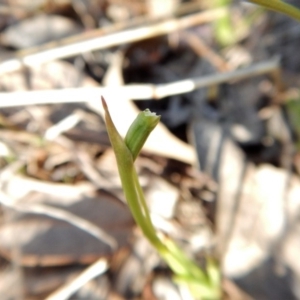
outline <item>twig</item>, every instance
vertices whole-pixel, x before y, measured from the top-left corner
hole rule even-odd
[[[33,49],[17,52],[16,57],[5,61],[0,64],[0,75],[10,72],[18,70],[25,66],[33,66],[38,65],[57,59],[69,57],[91,51],[108,48],[157,36],[163,35],[197,25],[202,23],[209,22],[222,17],[227,13],[227,8],[217,8],[219,9],[210,10],[183,17],[178,19],[174,18],[154,24],[137,28],[129,29],[101,36],[91,38],[86,40],[71,42],[67,39],[62,41],[58,44],[54,43]]]
[[[108,268],[108,264],[106,260],[102,258],[90,266],[85,270],[78,276],[70,282],[64,285],[47,297],[45,300],[64,300],[69,299],[70,296],[76,292],[83,286],[92,279],[104,273]]]
[[[279,68],[279,58],[273,58],[273,59],[261,62],[239,70],[195,78],[191,78],[167,84],[153,85],[155,84],[134,84],[115,87],[105,87],[91,88],[87,87],[79,88],[70,88],[58,90],[29,91],[0,93],[0,107],[8,107],[28,105],[36,105],[62,103],[70,103],[95,101],[99,102],[100,95],[104,95],[107,98],[114,99],[118,99],[120,94],[127,98],[135,100],[158,99],[173,95],[191,92],[197,89],[213,85],[221,84],[227,82],[240,80],[272,72]]]
[[[187,31],[186,31],[182,34],[182,38],[186,41],[196,54],[207,59],[212,65],[216,67],[218,71],[222,72],[227,71],[229,71],[233,69],[226,61],[225,59],[224,59],[204,42],[205,41],[195,34]]]

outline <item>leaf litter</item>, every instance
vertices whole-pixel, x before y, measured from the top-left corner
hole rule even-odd
[[[218,256],[222,266],[224,299],[299,299],[297,287],[300,269],[297,263],[300,187],[298,154],[294,142],[298,128],[292,128],[285,102],[300,95],[291,91],[299,88],[299,60],[296,55],[300,25],[275,13],[257,14],[255,23],[236,34],[238,40],[224,48],[218,46],[214,36],[214,23],[225,11],[209,11],[203,4],[200,13],[198,1],[168,1],[169,9],[159,9],[159,1],[96,1],[97,5],[91,2],[65,1],[28,6],[20,1],[17,7],[6,4],[1,11],[0,56],[0,91],[12,96],[14,92],[33,91],[62,92],[60,103],[28,104],[24,95],[23,104],[12,107],[0,103],[0,173],[1,195],[0,294],[3,299],[187,299],[187,293],[171,282],[171,274],[135,226],[124,201],[115,163],[103,122],[100,100],[82,98],[79,102],[66,101],[68,88],[96,88],[103,88],[118,127],[123,134],[138,111],[147,107],[161,115],[163,121],[152,135],[136,165],[146,195],[155,227],[169,235],[202,265],[206,252]],[[174,84],[161,91],[161,100],[146,99],[134,87],[135,102],[117,89],[136,84]],[[244,17],[255,12],[255,7],[231,4],[236,17],[231,22],[242,22]],[[203,79],[206,75],[211,80],[188,89],[179,83],[187,78]],[[279,65],[278,59],[267,68],[266,64],[275,54],[283,56]],[[148,28],[152,33],[133,35],[138,28]],[[262,63],[262,70],[250,69],[257,63]],[[109,40],[107,46],[101,45],[101,38]],[[86,49],[78,52],[80,42]],[[173,29],[159,29],[167,24]],[[100,43],[91,43],[97,36]],[[244,66],[244,76],[239,72]]]

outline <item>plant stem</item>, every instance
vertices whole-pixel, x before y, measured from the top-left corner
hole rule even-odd
[[[123,189],[128,205],[133,216],[145,236],[156,249],[175,274],[177,279],[189,286],[191,290],[197,298],[214,300],[219,298],[219,280],[212,280],[209,276],[212,265],[208,265],[208,273],[202,270],[189,258],[181,250],[173,241],[165,237],[162,241],[158,236],[152,223],[149,212],[142,189],[140,185],[136,171],[134,167],[134,161],[149,134],[159,122],[159,117],[147,110],[145,114],[139,114],[136,121],[132,125],[129,130],[133,135],[127,135],[126,144],[118,132],[112,120],[105,100],[102,97],[102,102],[105,112],[105,119],[108,133],[116,158],[120,177]],[[140,138],[138,131],[143,135]]]
[[[279,0],[248,0],[251,2],[262,6],[275,11],[280,12],[289,16],[297,20],[298,21],[300,21],[300,10],[295,7],[294,6]]]

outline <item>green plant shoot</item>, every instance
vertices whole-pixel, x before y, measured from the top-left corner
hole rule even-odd
[[[174,273],[174,279],[180,284],[185,284],[189,288],[195,299],[208,300],[216,300],[220,299],[220,275],[219,268],[213,260],[208,258],[205,270],[200,269],[171,239],[165,236],[160,239],[152,223],[149,212],[142,189],[139,183],[137,174],[134,167],[134,162],[151,132],[160,121],[160,117],[153,113],[148,109],[140,113],[130,127],[124,140],[117,131],[111,117],[106,102],[102,96],[102,104],[105,111],[105,121],[110,141],[116,157],[118,168],[123,190],[130,210],[137,224],[140,228],[145,236],[159,253]]]
[[[280,0],[248,0],[248,1],[259,5],[274,11],[282,13],[287,15],[299,21],[300,21],[300,10],[293,6]]]

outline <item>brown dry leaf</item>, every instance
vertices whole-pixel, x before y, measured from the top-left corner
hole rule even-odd
[[[236,145],[219,125],[202,120],[194,123],[193,130],[201,166],[204,170],[218,181],[217,201],[211,204],[211,210],[216,210],[216,224],[218,243],[218,252],[222,259],[222,268],[224,276],[235,281],[237,285],[255,299],[294,299],[292,283],[300,272],[299,265],[292,262],[296,257],[295,253],[299,253],[299,243],[295,241],[295,233],[298,232],[299,220],[297,213],[300,206],[300,179],[286,170],[267,164],[256,166],[248,161],[240,148]]]
[[[222,232],[228,232],[228,248],[223,248],[223,270],[225,275],[235,280],[249,295],[256,299],[263,297],[270,299],[293,299],[293,277],[300,273],[300,266],[294,263],[295,256],[292,254],[300,251],[299,244],[293,237],[299,226],[299,219],[297,215],[300,205],[300,181],[298,177],[290,174],[286,171],[267,164],[256,167],[248,162],[244,174],[241,178],[240,184],[234,194],[228,188],[227,192],[224,188],[220,191],[218,202],[224,208],[219,211],[219,217],[227,213],[233,218],[227,224],[223,222]],[[225,187],[227,180],[223,177]],[[225,209],[228,204],[231,209]]]
[[[113,252],[110,247],[87,233],[61,220],[56,220],[50,217],[27,214],[22,214],[19,218],[9,223],[4,224],[0,230],[0,238],[1,240],[0,251],[6,258],[11,259],[13,246],[17,243],[21,253],[21,263],[26,266],[33,266],[40,265],[47,266],[64,265],[74,263],[91,263],[101,256],[105,255],[109,255]],[[50,204],[63,208],[72,213],[91,222],[107,232],[117,240],[119,246],[127,245],[128,239],[131,233],[132,221],[131,215],[125,206],[112,197],[105,193],[101,193],[91,196],[85,196],[75,199],[70,199],[68,204],[64,203],[63,199],[58,196],[43,194],[36,194],[34,201],[29,198],[27,202],[40,202]]]

